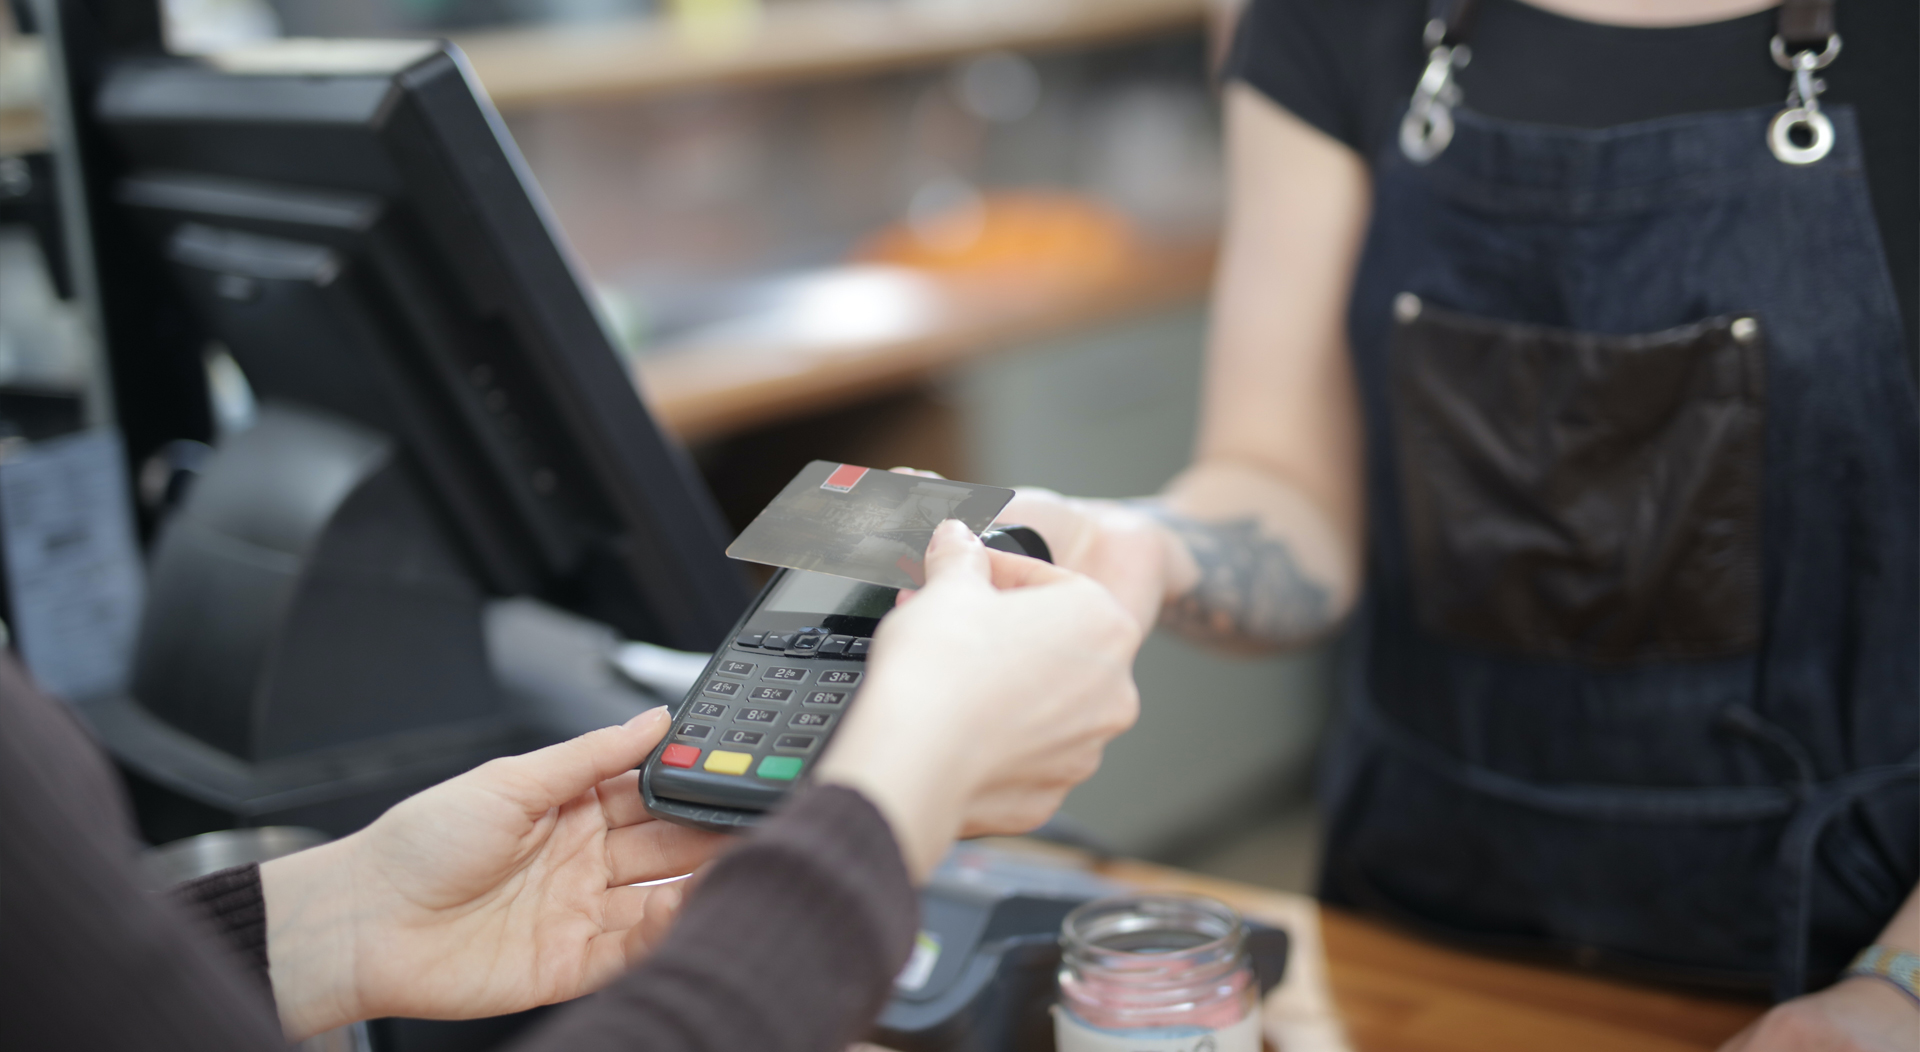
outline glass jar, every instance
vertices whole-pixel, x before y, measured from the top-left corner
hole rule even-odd
[[[1099,900],[1082,905],[1064,919],[1061,937],[1060,1002],[1054,1013],[1057,1052],[1260,1052],[1259,987],[1245,944],[1245,929],[1238,915],[1224,903],[1198,896],[1156,894]]]

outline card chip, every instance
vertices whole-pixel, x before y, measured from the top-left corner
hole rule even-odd
[[[834,470],[822,484],[820,488],[844,493],[850,491],[870,469],[853,465],[842,464]]]

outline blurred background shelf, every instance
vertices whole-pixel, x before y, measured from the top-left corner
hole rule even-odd
[[[0,156],[38,152],[46,148],[47,134],[41,115],[37,107],[0,107]]]
[[[686,4],[691,14],[468,31],[453,34],[496,106],[504,112],[555,104],[635,98],[679,91],[861,76],[935,64],[994,50],[1042,51],[1113,44],[1202,28],[1209,0],[910,0],[790,0],[763,6],[733,3]],[[0,40],[0,153],[32,152],[46,146],[37,97],[7,90],[7,82],[38,83],[40,59],[37,43]]]
[[[637,381],[656,419],[686,442],[708,441],[918,385],[979,357],[1069,332],[1100,327],[1197,301],[1210,284],[1214,252],[1211,242],[1154,247],[1101,274],[1009,272],[952,277],[900,267],[852,266],[821,271],[784,283],[765,307],[654,347],[634,364]]]
[[[553,103],[642,96],[692,88],[747,85],[865,75],[944,62],[964,55],[994,50],[1032,51],[1101,45],[1201,27],[1207,0],[925,0],[885,4],[871,0],[795,0],[729,14],[734,5],[714,5],[715,13],[670,19],[641,19],[598,25],[504,29],[455,35],[496,105],[506,111]]]
[[[42,84],[45,72],[43,55],[37,39],[21,39],[13,32],[9,21],[0,12],[0,156],[30,153],[47,149],[47,133],[41,111]]]

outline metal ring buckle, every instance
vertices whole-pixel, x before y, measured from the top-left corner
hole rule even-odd
[[[1798,68],[1797,62],[1802,55],[1814,54],[1813,62],[1808,68],[1817,70],[1824,68],[1831,63],[1840,51],[1842,44],[1839,34],[1830,34],[1823,50],[1815,54],[1809,48],[1789,55],[1784,39],[1775,34],[1770,41],[1769,48],[1773,61],[1784,70],[1793,71]]]
[[[1809,165],[1828,155],[1835,143],[1832,122],[1820,111],[1819,96],[1825,89],[1825,83],[1813,74],[1830,64],[1841,50],[1841,40],[1838,34],[1831,34],[1823,51],[1816,52],[1809,48],[1788,54],[1783,39],[1776,34],[1770,41],[1770,52],[1775,63],[1793,74],[1785,107],[1769,124],[1767,145],[1778,160],[1793,165]],[[1793,134],[1797,128],[1805,128],[1813,140],[1803,147],[1794,142]]]
[[[1399,139],[1403,154],[1417,164],[1426,164],[1441,154],[1450,143],[1454,130],[1450,106],[1431,100],[1416,100],[1409,110],[1401,125]]]
[[[1429,62],[1421,78],[1399,130],[1399,143],[1404,155],[1414,163],[1424,165],[1439,156],[1449,145],[1455,131],[1450,109],[1460,101],[1461,92],[1453,80],[1453,70],[1470,62],[1471,50],[1465,45],[1448,46],[1443,44],[1431,48]]]
[[[1806,165],[1814,163],[1828,155],[1834,145],[1835,135],[1832,124],[1825,114],[1814,108],[1796,107],[1782,111],[1773,118],[1768,129],[1768,146],[1779,161],[1794,165]],[[1807,127],[1813,137],[1812,142],[1804,147],[1793,142],[1792,133],[1795,127]]]

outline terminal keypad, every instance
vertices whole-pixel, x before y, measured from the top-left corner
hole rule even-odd
[[[712,662],[696,694],[683,704],[673,735],[671,763],[663,753],[655,790],[673,797],[673,781],[681,770],[708,778],[717,775],[742,787],[759,786],[779,791],[802,775],[828,741],[827,733],[853,698],[861,681],[869,638],[805,629],[798,631],[742,634]]]

